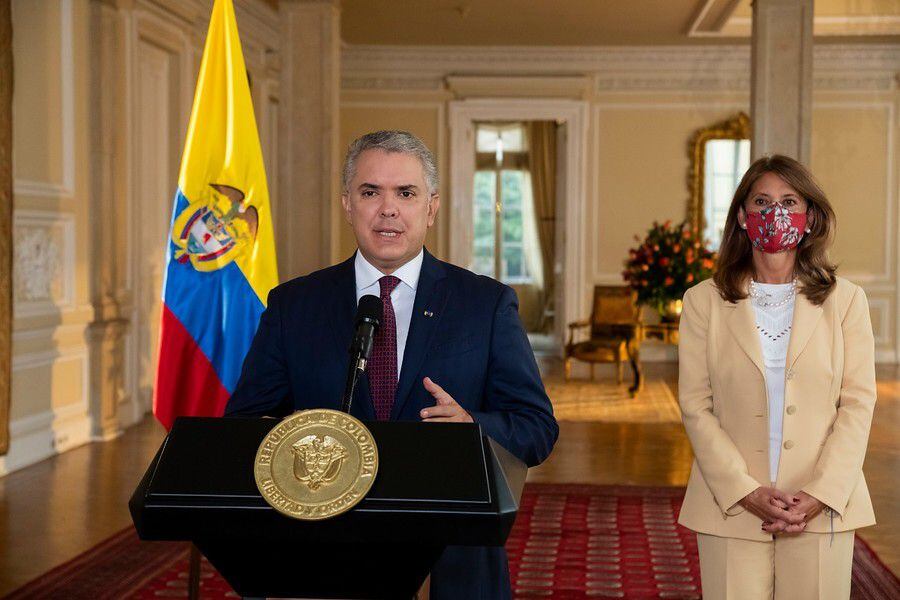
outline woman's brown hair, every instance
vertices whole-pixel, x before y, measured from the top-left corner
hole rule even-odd
[[[821,306],[836,284],[836,266],[829,261],[828,252],[833,240],[835,228],[835,214],[825,194],[808,169],[798,161],[784,155],[773,155],[759,158],[749,167],[736,190],[727,215],[720,247],[714,281],[721,297],[725,300],[734,303],[747,297],[746,287],[749,279],[753,276],[752,247],[749,237],[738,223],[738,210],[744,206],[756,181],[766,173],[774,173],[799,193],[807,202],[807,226],[810,230],[798,244],[795,271],[798,282],[798,291],[806,296],[814,304]]]

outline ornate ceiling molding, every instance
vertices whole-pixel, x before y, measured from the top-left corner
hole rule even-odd
[[[573,75],[594,77],[597,92],[618,91],[749,91],[750,47],[744,44],[691,46],[565,48],[559,47],[435,47],[345,46],[342,55],[342,73],[346,89],[384,89],[406,84],[412,89],[432,89],[436,82],[451,76],[530,76]],[[815,88],[827,90],[891,90],[897,88],[897,75],[900,62],[900,44],[868,45],[830,44],[815,48]]]

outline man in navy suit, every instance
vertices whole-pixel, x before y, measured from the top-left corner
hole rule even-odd
[[[350,413],[361,419],[421,420],[427,422],[478,422],[484,432],[532,467],[547,459],[558,436],[558,428],[519,314],[514,290],[494,280],[438,260],[424,249],[426,230],[433,225],[440,203],[437,172],[433,155],[419,139],[407,132],[385,131],[363,135],[350,146],[344,165],[342,204],[357,241],[359,251],[343,263],[295,279],[272,289],[236,388],[226,407],[226,415],[286,415],[296,410],[320,407],[339,409],[349,360],[348,347],[353,333],[356,305],[363,294],[381,296],[385,316],[375,339],[367,374],[358,387]],[[434,600],[501,599],[511,597],[506,555],[504,548],[448,547],[431,572],[431,596]]]

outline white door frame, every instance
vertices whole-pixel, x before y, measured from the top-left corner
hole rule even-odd
[[[449,229],[450,233],[449,258],[455,264],[469,268],[471,261],[473,206],[473,179],[475,170],[474,133],[474,122],[497,120],[531,121],[536,120],[552,120],[567,124],[565,179],[565,197],[557,204],[556,269],[559,273],[555,307],[554,332],[561,351],[565,339],[566,323],[580,318],[583,311],[585,260],[585,238],[587,209],[586,188],[586,162],[588,115],[588,102],[566,99],[468,99],[449,102],[451,197]]]

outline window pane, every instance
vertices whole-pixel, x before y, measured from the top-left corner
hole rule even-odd
[[[481,208],[493,208],[495,202],[496,184],[496,175],[494,171],[477,171],[474,180],[474,205],[476,209]]]
[[[473,272],[483,275],[494,277],[494,257],[493,244],[489,247],[475,247],[473,254],[473,263],[472,268]]]
[[[504,281],[510,280],[521,279],[526,276],[524,265],[524,259],[521,244],[504,245],[503,252],[503,277]]]
[[[472,270],[477,273],[494,277],[495,218],[496,173],[492,171],[479,171],[475,173],[474,184]]]
[[[506,126],[501,130],[500,135],[503,142],[504,151],[509,152],[521,152],[526,150],[525,134],[523,125],[518,125]]]
[[[476,151],[494,153],[497,147],[497,142],[500,136],[496,128],[483,125],[478,125],[476,131]]]
[[[502,216],[502,235],[503,243],[512,242],[522,243],[523,239],[523,229],[522,214],[521,210],[504,209]]]
[[[474,234],[474,241],[475,245],[488,246],[493,246],[494,240],[494,219],[495,211],[487,209],[480,209],[475,213]]]
[[[504,210],[507,208],[520,208],[522,199],[522,188],[524,177],[524,172],[515,170],[503,170],[501,176],[502,194],[502,198]]]

